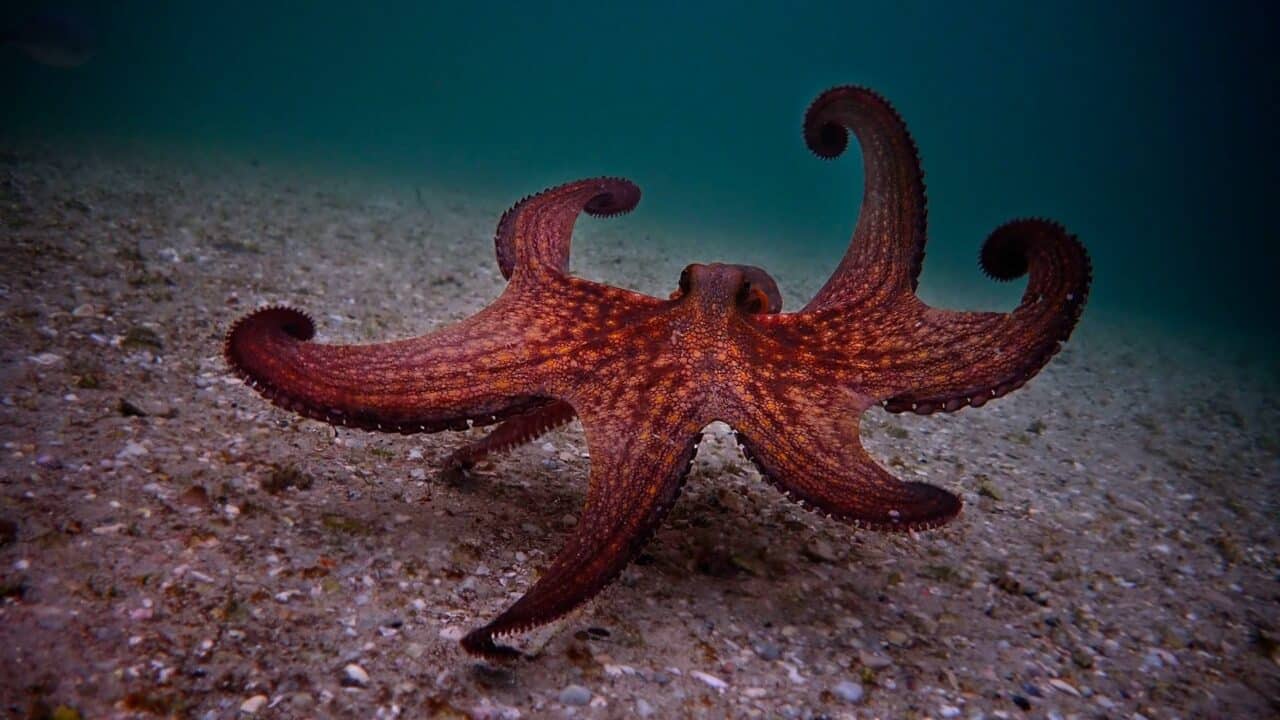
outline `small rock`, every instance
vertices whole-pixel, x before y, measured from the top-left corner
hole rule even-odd
[[[181,504],[191,508],[206,509],[210,507],[210,499],[207,492],[203,486],[197,485],[193,485],[179,495],[178,499]]]
[[[117,410],[122,417],[145,417],[149,414],[136,404],[126,398],[120,398],[117,405]]]
[[[886,640],[891,644],[897,646],[905,646],[909,641],[908,635],[903,631],[894,629],[887,632],[886,635]]]
[[[722,691],[728,687],[728,683],[721,679],[701,671],[694,670],[690,672],[690,676],[696,678],[714,689]]]
[[[591,691],[583,686],[574,684],[566,687],[560,692],[558,698],[560,703],[571,706],[585,706],[590,702],[592,695]]]
[[[43,366],[50,366],[62,362],[63,358],[55,353],[47,352],[32,356],[30,355],[28,359],[35,364]]]
[[[837,562],[838,556],[834,548],[827,542],[821,539],[815,538],[805,545],[803,549],[803,554],[810,560],[814,562]]]
[[[36,463],[39,467],[47,469],[58,469],[62,467],[61,461],[53,455],[45,453],[38,456],[36,460]]]
[[[807,679],[801,674],[796,666],[786,662],[779,662],[783,669],[787,672],[788,680],[794,684],[802,685],[807,683]]]
[[[859,650],[859,661],[864,666],[876,670],[887,668],[893,664],[892,659],[887,656],[882,654],[869,652],[865,650]]]
[[[144,446],[139,443],[133,441],[129,441],[124,448],[117,454],[117,458],[125,458],[138,457],[149,454],[149,450]]]
[[[754,651],[760,658],[766,661],[773,661],[781,658],[781,649],[775,644],[767,641],[763,641],[754,645]]]
[[[342,673],[341,684],[346,687],[367,687],[370,679],[366,671],[360,665],[353,663],[349,663],[343,669]]]
[[[138,325],[128,329],[121,340],[121,346],[128,349],[151,348],[157,350],[163,349],[163,341],[158,333],[149,327]]]
[[[942,705],[939,709],[939,715],[943,718],[957,718],[961,713],[960,708],[950,705]]]
[[[998,501],[1002,500],[1002,496],[992,483],[990,481],[984,480],[978,485],[978,493],[980,496],[987,497],[998,502]]]
[[[832,692],[839,698],[845,702],[852,703],[858,703],[864,698],[865,692],[863,686],[859,683],[845,680],[839,682],[832,688]]]
[[[1079,698],[1081,695],[1080,691],[1072,685],[1058,678],[1049,679],[1049,685],[1059,691]]]
[[[248,714],[254,714],[264,707],[268,701],[268,696],[260,694],[251,697],[243,701],[239,709],[241,713]]]
[[[635,702],[635,712],[638,717],[644,718],[651,717],[655,712],[655,710],[651,704],[642,698],[637,698]]]

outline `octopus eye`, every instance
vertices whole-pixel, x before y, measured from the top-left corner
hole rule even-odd
[[[740,308],[749,314],[758,314],[766,312],[769,307],[769,298],[765,291],[745,281],[737,293],[737,302]]]
[[[679,279],[679,292],[682,294],[690,292],[691,280],[689,269],[687,268],[683,270]]]

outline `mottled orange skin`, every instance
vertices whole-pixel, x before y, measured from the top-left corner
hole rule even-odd
[[[952,312],[928,307],[914,295],[926,238],[924,185],[915,147],[901,120],[886,102],[862,87],[841,87],[820,95],[805,117],[805,139],[819,157],[838,156],[851,129],[862,144],[866,190],[851,245],[832,277],[801,312],[785,314],[773,279],[757,267],[690,264],[671,298],[664,300],[568,275],[571,227],[581,211],[606,216],[631,210],[639,200],[639,188],[621,179],[584,180],[554,188],[518,203],[501,219],[495,241],[500,269],[510,282],[495,303],[457,324],[415,339],[372,345],[339,346],[310,343],[314,328],[305,314],[286,308],[264,308],[238,321],[228,335],[225,354],[231,367],[274,403],[309,417],[372,430],[427,433],[504,421],[490,436],[457,451],[448,464],[463,469],[487,453],[508,449],[576,416],[582,420],[591,459],[589,487],[581,518],[562,550],[530,590],[509,609],[462,640],[467,651],[494,658],[515,654],[493,639],[549,622],[596,595],[633,558],[674,503],[704,426],[716,420],[728,423],[763,475],[792,498],[827,515],[876,530],[912,530],[938,526],[959,514],[960,498],[932,485],[899,481],[875,464],[858,442],[858,418],[870,407],[927,413],[981,405],[1022,385],[1045,364],[1074,328],[1090,285],[1089,261],[1082,246],[1053,222],[1018,220],[996,230],[983,246],[982,268],[1001,280],[1031,272],[1022,303],[1011,313]]]

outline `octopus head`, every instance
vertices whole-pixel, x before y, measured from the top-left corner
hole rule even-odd
[[[678,289],[670,295],[672,300],[691,299],[707,305],[728,309],[732,308],[748,314],[771,314],[780,312],[782,301],[776,282],[766,271],[754,266],[713,263],[704,265],[695,263],[686,267],[680,276]]]

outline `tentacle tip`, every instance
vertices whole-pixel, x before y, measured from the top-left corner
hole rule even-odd
[[[1000,235],[998,230],[989,237],[982,247],[979,260],[980,268],[987,277],[997,281],[1009,281],[1025,275],[1028,270],[1028,259],[1022,242],[1017,238]]]
[[[228,342],[239,332],[256,328],[263,328],[267,329],[278,328],[296,340],[307,341],[315,336],[315,323],[307,313],[287,305],[268,305],[260,308],[242,317],[233,324],[227,335]]]
[[[849,141],[848,130],[841,124],[830,122],[819,122],[815,120],[807,119],[804,134],[806,145],[816,156],[824,160],[833,159],[843,154],[848,147]]]
[[[925,483],[912,482],[908,484],[918,497],[906,507],[901,510],[890,509],[885,513],[888,517],[868,523],[873,529],[883,531],[910,532],[936,529],[950,522],[959,516],[963,507],[963,502],[958,495],[938,487]]]
[[[869,88],[856,85],[844,85],[830,88],[819,95],[810,105],[805,114],[804,125],[804,137],[807,145],[814,154],[823,159],[831,159],[840,155],[847,149],[849,142],[849,131],[846,123],[841,120],[837,108],[843,104],[854,103],[862,105],[882,106],[896,117],[896,113],[886,99]]]
[[[1033,247],[1048,240],[1059,242],[1065,240],[1080,245],[1075,237],[1067,233],[1065,227],[1055,221],[1043,218],[1020,218],[1008,222],[995,229],[984,242],[980,256],[980,266],[984,273],[995,280],[1004,281],[1020,277],[1027,272]],[[1085,255],[1086,269],[1088,260]]]
[[[522,653],[514,648],[495,643],[491,632],[487,627],[475,630],[466,635],[460,642],[464,650],[470,654],[493,662],[508,663],[515,661],[523,657]]]
[[[268,333],[279,330],[295,340],[308,341],[315,335],[315,322],[304,312],[288,306],[276,305],[262,307],[236,320],[229,329],[224,337],[223,348],[223,357],[228,367],[245,381],[254,381],[253,375],[247,368],[243,355],[244,349],[244,341],[256,334]]]
[[[586,213],[595,217],[610,217],[627,213],[634,209],[640,201],[641,191],[638,185],[624,178],[600,178],[601,192],[590,199],[583,208]]]

